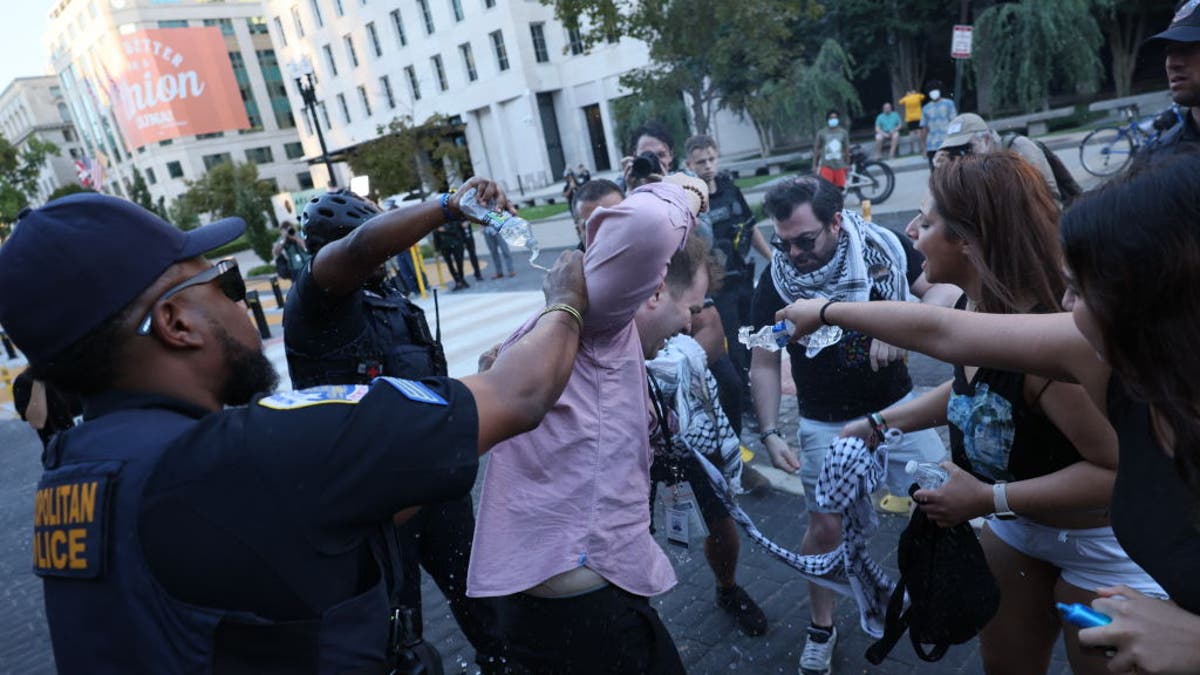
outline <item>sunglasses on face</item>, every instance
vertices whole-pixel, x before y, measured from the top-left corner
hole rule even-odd
[[[793,246],[794,247],[806,252],[810,252],[815,248],[816,242],[825,230],[824,228],[816,233],[801,236],[790,239],[781,238],[777,234],[773,235],[770,241],[770,245],[784,254],[789,254]]]
[[[190,287],[202,285],[217,281],[221,290],[226,297],[235,302],[239,302],[245,299],[246,288],[235,259],[225,259],[218,262],[212,267],[168,289],[163,295],[158,298],[138,325],[136,333],[140,335],[149,335],[151,331],[153,306],[177,294]]]
[[[956,158],[965,156],[971,153],[971,147],[969,143],[965,145],[946,148],[942,149],[948,156]]]

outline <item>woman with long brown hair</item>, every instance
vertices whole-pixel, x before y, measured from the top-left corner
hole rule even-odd
[[[949,424],[953,463],[945,463],[951,477],[941,488],[923,493],[920,506],[933,521],[948,526],[987,515],[980,540],[1002,593],[999,611],[981,633],[981,651],[987,673],[1027,674],[1047,671],[1055,639],[1064,628],[1069,659],[1075,673],[1107,672],[1104,657],[1080,650],[1075,627],[1061,623],[1054,603],[1092,602],[1096,588],[1124,583],[1152,596],[1164,593],[1119,547],[1106,515],[1117,463],[1116,434],[1081,387],[1011,370],[956,365],[953,379],[915,400],[879,412],[886,425],[907,431]],[[956,308],[993,314],[1056,313],[1066,285],[1062,276],[1056,204],[1038,171],[1014,153],[1002,151],[952,160],[932,173],[929,200],[906,231],[926,258],[924,270],[930,282],[954,284],[965,291]],[[866,421],[849,424],[843,433],[864,436],[871,432]]]

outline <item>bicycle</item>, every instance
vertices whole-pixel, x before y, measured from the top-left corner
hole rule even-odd
[[[886,164],[877,160],[868,161],[866,152],[861,145],[853,145],[851,149],[851,164],[843,191],[849,192],[853,191],[860,201],[869,200],[874,204],[882,203],[892,194],[895,183],[894,171]]]
[[[1126,121],[1123,125],[1102,127],[1091,132],[1080,142],[1080,161],[1084,169],[1095,176],[1104,177],[1113,175],[1125,169],[1142,146],[1155,142],[1163,131],[1172,127],[1179,119],[1179,112],[1173,107],[1158,114],[1138,118],[1138,106],[1130,105],[1121,108],[1121,113]]]

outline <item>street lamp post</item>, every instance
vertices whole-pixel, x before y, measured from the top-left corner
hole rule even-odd
[[[337,188],[337,182],[328,153],[318,116],[312,66],[309,60],[305,59],[297,63],[290,64],[289,68],[290,74],[294,77],[297,88],[303,100],[306,113],[310,115],[320,146],[322,160],[326,167],[328,176],[328,187]]]

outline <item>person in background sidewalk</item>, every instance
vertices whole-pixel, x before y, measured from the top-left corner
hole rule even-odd
[[[875,118],[875,157],[882,159],[882,151],[884,140],[890,140],[889,158],[895,158],[899,139],[901,120],[899,114],[894,111],[890,102],[885,102],[882,106],[882,112]]]
[[[922,116],[922,105],[925,99],[925,95],[913,89],[909,89],[898,101],[904,108],[904,122],[908,137],[912,140],[914,152],[918,152],[917,147],[924,148],[924,130],[921,124]]]
[[[841,127],[839,113],[835,110],[828,110],[826,120],[827,126],[817,132],[812,151],[812,160],[813,172],[839,188],[844,188],[849,169],[850,159],[849,135],[847,129]]]
[[[435,247],[441,255],[454,281],[452,292],[461,290],[471,287],[465,280],[463,265],[464,230],[458,223],[446,222],[433,232],[433,241]]]
[[[476,250],[476,243],[474,238],[473,223],[469,221],[458,223],[463,232],[463,244],[473,271],[474,276],[477,281],[483,281],[484,278],[481,272]]]
[[[495,272],[491,278],[498,279],[503,277],[507,267],[507,276],[512,277],[516,276],[511,254],[507,241],[497,232],[493,232],[490,228],[483,226],[481,228]]]
[[[986,154],[1010,149],[1035,168],[1042,177],[1054,198],[1061,204],[1063,200],[1054,172],[1041,148],[1033,141],[1022,135],[1011,135],[1003,144],[998,133],[991,129],[979,115],[972,113],[963,113],[952,119],[947,129],[947,134],[933,160],[933,166],[937,168],[957,157]]]
[[[936,152],[941,147],[951,120],[958,114],[955,104],[952,100],[943,98],[941,90],[942,83],[938,80],[932,80],[927,84],[930,102],[923,106],[920,124],[924,131],[924,147],[931,171],[933,167],[933,158]]]

